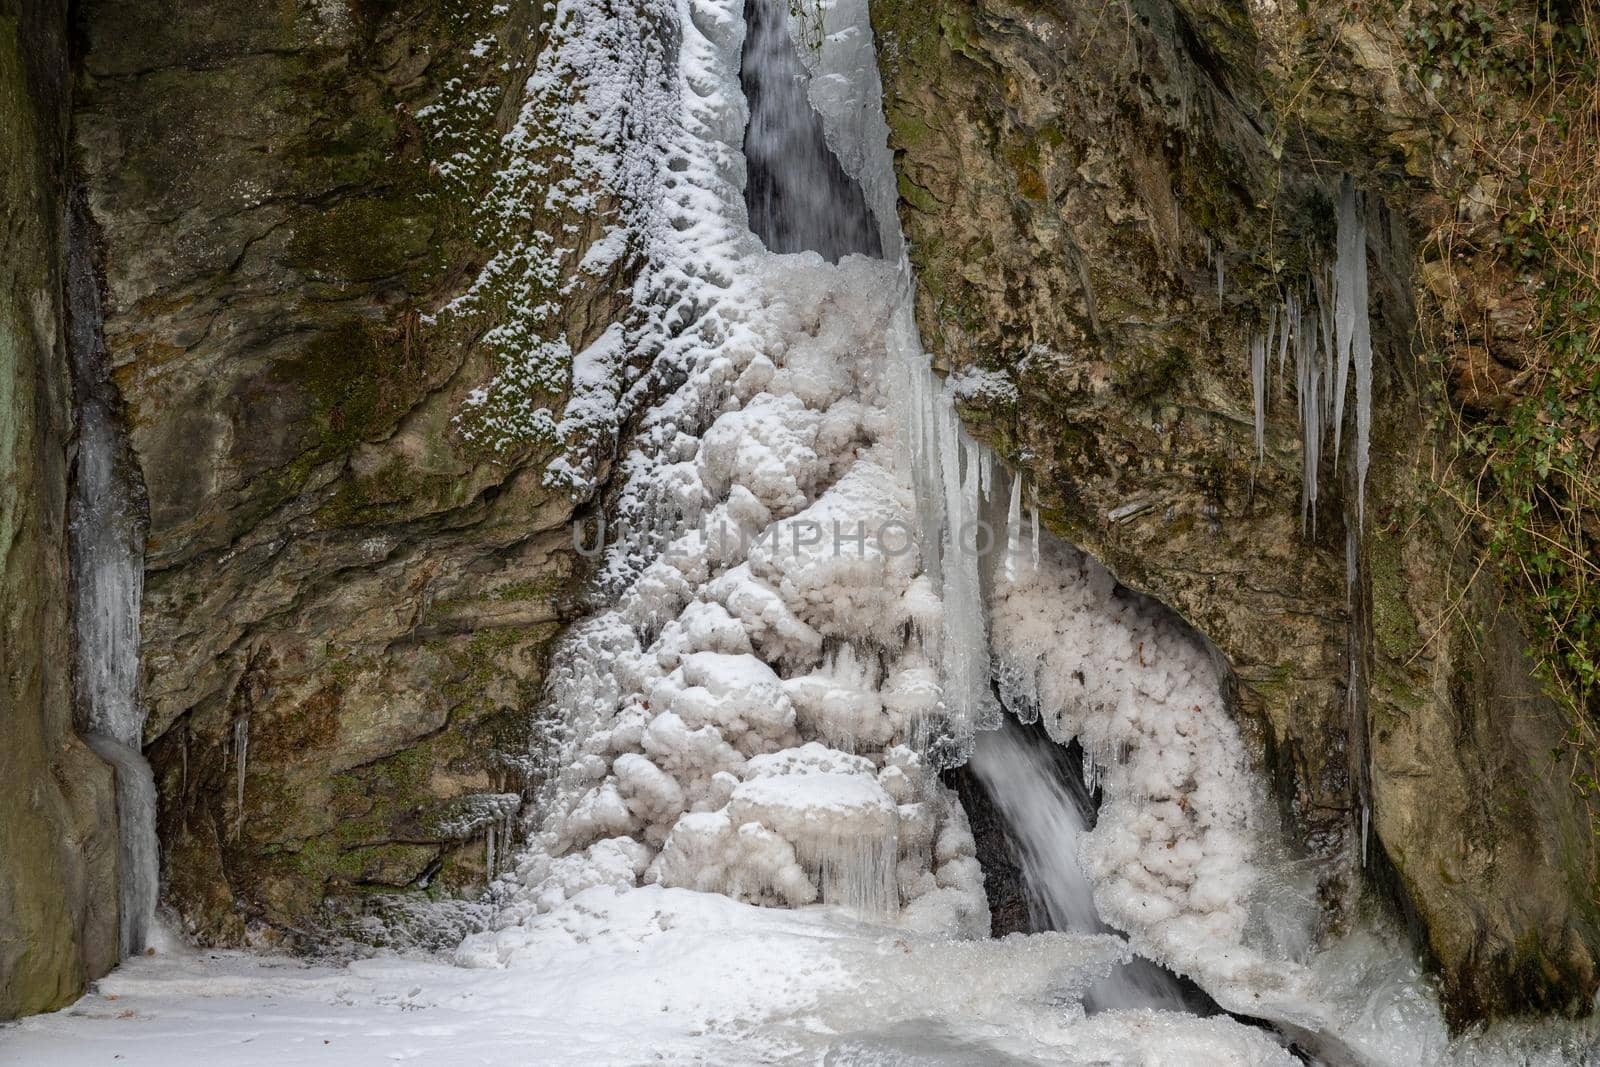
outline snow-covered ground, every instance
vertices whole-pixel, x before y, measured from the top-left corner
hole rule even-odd
[[[626,891],[590,889],[525,928],[528,949],[506,970],[480,970],[402,958],[365,960],[342,967],[308,965],[291,959],[175,948],[124,964],[72,1008],[0,1029],[0,1064],[32,1067],[101,1064],[165,1067],[307,1064],[566,1065],[821,1063],[862,1064],[1288,1064],[1294,1062],[1266,1033],[1231,1021],[1139,1010],[1084,1017],[1076,999],[1123,951],[1117,939],[1049,933],[994,941],[952,941],[861,923],[830,909],[762,909],[717,895],[651,887]]]
[[[991,940],[952,940],[859,921],[828,908],[762,908],[690,890],[648,887],[624,891],[589,889],[523,928],[527,949],[507,969],[467,969],[439,960],[392,957],[321,967],[289,958],[164,946],[153,956],[130,960],[69,1009],[0,1027],[2,1067],[236,1067],[335,1064],[347,1067],[417,1061],[440,1067],[479,1065],[806,1064],[949,1065],[1070,1064],[1227,1067],[1298,1062],[1266,1032],[1230,1020],[1140,1009],[1083,1014],[1078,998],[1124,951],[1115,938],[1048,933]],[[1327,1003],[1341,1005],[1340,1026],[1357,1056],[1329,1063],[1556,1067],[1600,1064],[1600,1031],[1593,1025],[1515,1025],[1449,1042],[1434,1004],[1394,945],[1363,936],[1344,940],[1319,962],[1319,988]]]

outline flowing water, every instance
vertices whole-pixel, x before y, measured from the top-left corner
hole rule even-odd
[[[746,6],[747,33],[740,80],[751,112],[743,147],[749,169],[745,192],[751,227],[771,252],[816,251],[832,263],[851,253],[882,256],[878,228],[859,185],[846,174],[826,140],[822,119],[813,108],[808,97],[809,78],[797,52],[799,46],[788,29],[789,4],[767,0],[754,0]]]
[[[1108,933],[1093,904],[1093,886],[1077,858],[1082,837],[1089,829],[1094,802],[1082,781],[1059,758],[1056,744],[1036,731],[1028,732],[1009,715],[1000,729],[979,734],[969,766],[1000,813],[1017,856],[1025,886],[1032,931]],[[1190,998],[1175,977],[1147,961],[1138,958],[1117,968],[1088,991],[1085,1003],[1091,1010],[1130,1007],[1145,1007],[1177,1011],[1190,1010]]]

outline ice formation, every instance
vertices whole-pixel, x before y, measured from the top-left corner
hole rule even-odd
[[[1330,269],[1314,271],[1303,291],[1290,291],[1270,313],[1264,330],[1251,337],[1249,354],[1254,440],[1258,463],[1265,455],[1265,419],[1270,397],[1267,366],[1275,351],[1280,391],[1288,355],[1292,352],[1302,446],[1302,519],[1307,529],[1315,525],[1320,473],[1327,436],[1333,435],[1332,457],[1337,461],[1342,447],[1346,400],[1354,370],[1355,411],[1356,527],[1364,516],[1364,489],[1370,449],[1372,390],[1372,348],[1367,260],[1367,228],[1364,199],[1348,176],[1342,179],[1336,213],[1335,259]]]
[[[1081,854],[1101,917],[1131,935],[1137,947],[1189,974],[1227,983],[1239,980],[1260,963],[1244,946],[1249,901],[1257,875],[1251,859],[1262,830],[1252,807],[1255,786],[1239,735],[1225,704],[1215,666],[1199,641],[1142,598],[1120,589],[1103,566],[1049,539],[1037,567],[1028,558],[1004,567],[995,585],[993,623],[1002,699],[1024,722],[1041,718],[1051,736],[1063,742],[1076,738],[1085,752],[1085,778],[1105,791],[1097,826],[1084,837]]]
[[[509,914],[525,920],[592,886],[647,883],[717,892],[746,902],[795,906],[817,902],[976,934],[986,929],[987,911],[970,835],[952,794],[938,782],[923,742],[942,713],[943,598],[916,539],[923,526],[889,411],[894,318],[905,282],[893,263],[847,253],[835,267],[814,252],[788,256],[764,249],[747,224],[737,166],[746,117],[738,83],[744,22],[738,2],[691,4],[682,25],[683,127],[669,136],[664,194],[696,202],[699,226],[680,230],[654,270],[699,277],[706,300],[691,330],[662,344],[684,384],[645,418],[620,510],[635,531],[606,560],[615,606],[580,627],[564,650],[553,725],[564,731]],[[818,231],[805,214],[785,214],[787,242],[798,233],[834,252],[880,248],[876,219],[862,205]],[[773,67],[746,71],[803,90],[783,8],[772,6],[751,21],[762,37],[749,45]],[[819,145],[809,160],[831,182],[840,163]],[[752,123],[749,136],[788,144],[789,133]],[[773,16],[790,58],[771,40]],[[758,81],[751,96],[773,99]]]
[[[796,7],[787,21],[830,152],[799,156],[859,180],[867,214],[850,209],[851,235],[799,229],[841,257],[769,251],[753,233],[746,203],[741,54],[773,56],[774,36],[747,52],[742,0],[658,0],[631,9],[680,46],[654,87],[631,72],[602,96],[645,95],[650,125],[629,151],[642,205],[670,224],[650,232],[637,293],[655,327],[622,339],[651,357],[628,402],[655,395],[621,464],[621,537],[607,548],[598,583],[608,606],[573,630],[555,656],[539,733],[549,741],[515,869],[501,878],[498,928],[465,940],[458,961],[488,968],[543,961],[551,930],[598,922],[590,937],[616,936],[598,917],[692,890],[754,913],[815,906],[864,930],[979,938],[988,931],[987,905],[966,815],[936,772],[970,758],[977,732],[1000,727],[1006,710],[1084,748],[1084,777],[1104,794],[1095,827],[1079,832],[1073,862],[1094,901],[1066,922],[1088,939],[1089,915],[1122,932],[1136,951],[1196,980],[1224,1006],[1314,1033],[1339,1031],[1371,1045],[1365,1003],[1331,1002],[1317,991],[1348,962],[1306,961],[1317,908],[1272,854],[1274,833],[1209,646],[1161,607],[1120,587],[1099,564],[1044,534],[1024,488],[960,428],[953,389],[934,379],[918,343],[881,115],[859,104],[880,94],[861,0]],[[1282,377],[1292,352],[1315,449],[1337,422],[1346,351],[1363,380],[1361,265],[1344,257],[1314,293],[1288,302],[1252,351],[1254,391],[1265,405],[1269,359]],[[589,57],[618,41],[582,8],[558,3],[559,48]],[[1359,216],[1341,208],[1342,246],[1357,257]],[[1026,792],[1015,760],[994,779]],[[762,18],[782,18],[782,5],[758,0]],[[846,253],[880,247],[891,259]]]
[[[620,510],[633,532],[610,550],[603,577],[613,604],[572,634],[555,665],[546,730],[557,737],[495,950],[465,955],[503,960],[516,954],[521,925],[591,887],[654,884],[716,892],[747,902],[793,906],[820,902],[917,927],[974,935],[987,929],[987,908],[964,814],[934,772],[968,756],[975,732],[999,725],[995,667],[1050,716],[1057,737],[1082,736],[1107,787],[1106,813],[1085,846],[1104,915],[1180,966],[1240,941],[1250,875],[1243,755],[1204,652],[1167,631],[1135,600],[1117,597],[1111,577],[1050,542],[1041,556],[1036,515],[1024,520],[1021,490],[964,431],[917,343],[905,266],[861,255],[778,254],[763,247],[748,227],[739,152],[747,114],[738,81],[741,51],[771,66],[744,70],[753,97],[763,100],[763,75],[796,81],[764,18],[795,27],[779,5],[761,5],[750,22],[767,37],[747,46],[739,0],[700,0],[660,16],[682,15],[677,122],[655,132],[662,213],[692,204],[694,226],[674,227],[657,246],[641,292],[670,291],[669,278],[697,294],[694,322],[657,343],[680,386],[650,411],[630,457]],[[842,159],[858,168],[870,213],[784,218],[814,246],[899,249],[884,147],[860,140],[882,132],[841,105],[877,87],[862,23],[831,23],[800,57],[811,73],[830,148],[802,156],[830,182]],[[995,638],[1009,658],[992,664],[982,569],[1005,557],[995,591]],[[1093,689],[1069,706],[1051,687],[1088,671]],[[1007,495],[1012,500],[999,544],[982,518]],[[861,4],[821,9],[826,19],[864,19]],[[568,12],[571,47],[580,47],[581,17]],[[785,140],[791,133],[752,127],[750,135]]]
[[[159,889],[159,854],[156,831],[156,793],[152,771],[142,754],[145,711],[139,699],[139,618],[144,576],[144,534],[120,434],[115,387],[111,384],[101,327],[100,291],[87,253],[88,241],[75,214],[68,285],[72,311],[70,345],[77,402],[78,436],[70,532],[76,638],[76,683],[80,715],[89,743],[115,770],[120,847],[120,898],[121,952],[126,957],[144,949]]]

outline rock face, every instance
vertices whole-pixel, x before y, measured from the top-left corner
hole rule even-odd
[[[508,822],[523,786],[528,708],[574,584],[570,496],[543,484],[554,444],[489,445],[464,433],[457,417],[468,395],[505,368],[492,338],[522,329],[535,294],[485,294],[464,311],[459,300],[489,262],[551,235],[573,254],[550,268],[545,334],[582,351],[620,315],[628,278],[614,259],[577,277],[575,266],[601,230],[593,215],[547,205],[541,189],[564,178],[559,159],[527,159],[530,212],[493,227],[477,209],[512,148],[503,144],[548,31],[539,4],[484,9],[419,1],[252,5],[96,0],[80,9],[83,48],[73,123],[90,211],[100,230],[107,294],[104,332],[150,511],[142,633],[146,747],[159,783],[164,897],[204,942],[327,930],[330,901],[357,906],[383,891],[448,892],[483,883],[493,831]],[[559,411],[566,376],[542,397]]]
[[[66,543],[68,446],[72,410],[62,295],[64,266],[65,4],[0,3],[0,226],[5,254],[0,260],[0,547],[0,779],[8,791],[0,810],[0,1019],[60,1007],[118,961],[117,834],[112,771],[74,734],[69,574]]]
[[[1403,83],[1399,29],[1368,24],[1341,5],[1302,5],[1294,16],[1242,2],[1032,3],[1019,0],[873,4],[905,228],[920,277],[919,322],[935,364],[962,384],[967,423],[1028,476],[1051,528],[1101,558],[1122,580],[1167,602],[1213,642],[1234,669],[1239,709],[1254,723],[1288,821],[1326,863],[1331,920],[1368,883],[1399,904],[1440,975],[1455,1022],[1526,1011],[1582,1010],[1595,992],[1600,945],[1594,815],[1550,755],[1561,750],[1564,716],[1531,677],[1521,634],[1492,565],[1484,568],[1464,519],[1437,489],[1433,472],[1452,446],[1431,428],[1414,306],[1428,296],[1411,249],[1451,208],[1439,195],[1450,152],[1436,116]],[[1292,359],[1285,379],[1269,360],[1264,454],[1256,458],[1249,347],[1279,301],[1329,260],[1341,171],[1367,187],[1375,344],[1371,460],[1360,530],[1348,422],[1340,461],[1324,448],[1316,522],[1302,521],[1302,453]],[[1347,587],[1347,544],[1354,546],[1357,580]]]

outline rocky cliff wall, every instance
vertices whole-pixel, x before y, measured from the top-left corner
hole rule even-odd
[[[74,733],[69,575],[66,532],[69,445],[72,429],[72,398],[63,303],[66,107],[65,5],[47,0],[0,3],[0,276],[0,735],[0,780],[8,790],[0,821],[0,1019],[61,1007],[118,961],[117,830],[112,772]]]
[[[608,206],[558,207],[545,194],[572,174],[558,147],[505,142],[526,102],[525,84],[550,36],[543,6],[407,2],[237,4],[92,0],[79,11],[83,49],[73,122],[91,214],[102,235],[107,294],[105,336],[150,510],[142,631],[146,745],[160,788],[165,898],[204,942],[328,932],[398,894],[448,896],[483,883],[524,786],[528,708],[542,679],[544,653],[573,590],[572,493],[544,484],[554,442],[488,440],[457,420],[473,394],[544,337],[581,352],[619,316],[627,290],[627,256],[582,262]],[[519,165],[528,209],[491,218],[494,173]],[[548,288],[494,289],[485,266],[510,262]],[[569,374],[558,367],[532,397],[559,410]],[[535,265],[528,248],[570,252]]]
[[[1366,885],[1402,910],[1441,977],[1456,1022],[1521,1011],[1583,1010],[1597,986],[1596,847],[1590,803],[1574,788],[1565,714],[1532,678],[1520,623],[1472,525],[1438,486],[1456,445],[1438,426],[1415,308],[1433,299],[1422,278],[1469,268],[1412,252],[1454,214],[1451,127],[1408,63],[1404,13],[1340,4],[1280,6],[1237,2],[942,0],[873,5],[906,230],[920,277],[919,321],[936,365],[962,385],[967,423],[1029,477],[1052,529],[1103,559],[1123,581],[1174,606],[1226,655],[1288,820],[1322,863],[1331,924]],[[1293,368],[1268,361],[1264,455],[1256,455],[1249,347],[1287,293],[1311,293],[1310,277],[1332,259],[1342,174],[1366,189],[1374,332],[1371,470],[1359,529],[1350,423],[1338,463],[1325,442],[1315,523],[1302,520],[1303,449]],[[1528,316],[1526,292],[1504,285],[1492,300],[1497,322],[1514,331]],[[1358,580],[1346,587],[1352,545]]]

